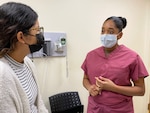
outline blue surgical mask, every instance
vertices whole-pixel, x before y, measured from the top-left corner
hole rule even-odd
[[[100,39],[103,46],[107,48],[112,48],[115,44],[116,46],[117,40],[117,35],[111,34],[102,34]]]

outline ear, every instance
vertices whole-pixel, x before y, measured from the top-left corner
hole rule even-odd
[[[117,41],[118,40],[123,36],[123,32],[120,32],[117,37]]]
[[[22,32],[20,30],[17,34],[17,38],[20,43],[25,43],[23,39],[24,36]]]

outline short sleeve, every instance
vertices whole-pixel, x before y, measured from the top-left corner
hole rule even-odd
[[[82,65],[81,66],[82,70],[83,69],[85,75],[87,75],[87,70],[86,63],[86,59],[85,59]]]
[[[131,66],[131,71],[130,75],[133,81],[136,81],[137,80],[141,77],[147,77],[149,75],[145,66],[142,60],[138,54],[135,60]]]

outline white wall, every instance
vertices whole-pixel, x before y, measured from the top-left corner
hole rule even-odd
[[[67,57],[63,57],[59,58],[55,57],[52,58],[34,59],[34,63],[35,63],[38,69],[39,73],[38,77],[41,91],[44,101],[49,110],[49,102],[48,97],[52,95],[60,92],[69,91],[78,91],[80,95],[81,100],[85,107],[85,113],[86,113],[87,101],[88,92],[83,88],[82,83],[83,72],[80,67],[88,51],[89,51],[100,46],[100,38],[99,40],[101,30],[101,26],[104,20],[108,17],[113,15],[116,16],[122,16],[127,18],[128,24],[124,32],[124,37],[120,40],[120,44],[122,43],[139,53],[144,61],[146,65],[150,72],[150,42],[149,38],[150,36],[149,32],[150,26],[150,15],[148,11],[150,10],[150,0],[37,0],[13,0],[18,1],[29,5],[36,10],[39,15],[40,25],[45,27],[45,31],[56,32],[67,32]],[[147,113],[147,105],[149,102],[149,91],[150,89],[148,81],[149,81],[149,76],[146,80],[146,92],[145,96],[141,97],[134,97],[135,113]],[[1,4],[11,0],[1,0],[0,3]]]

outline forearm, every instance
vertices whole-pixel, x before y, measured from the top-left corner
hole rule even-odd
[[[89,78],[83,78],[83,85],[88,91],[91,85],[88,79]]]
[[[91,84],[87,76],[85,74],[83,80],[83,85],[88,91],[91,96],[95,96],[99,94],[99,89],[95,84]]]
[[[110,91],[125,95],[130,96],[143,96],[145,92],[145,87],[144,78],[140,78],[136,81],[133,81],[134,86],[121,86],[116,84],[112,81],[109,79],[102,77],[97,77],[95,78],[97,82],[97,84],[102,88],[100,89]]]
[[[113,93],[114,92],[125,95],[130,96],[143,96],[145,92],[145,87],[143,86],[144,87],[134,86],[123,86],[115,85],[114,87],[110,89]]]

